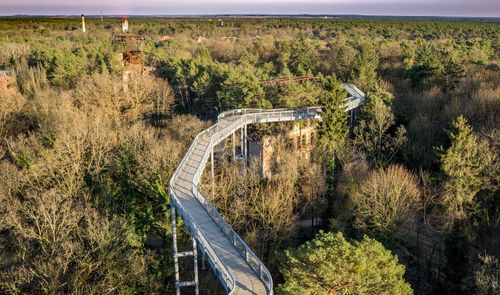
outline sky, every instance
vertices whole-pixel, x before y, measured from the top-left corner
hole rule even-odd
[[[267,0],[131,0],[0,0],[0,15],[26,14],[43,15],[77,15],[81,14],[98,15],[102,10],[104,14],[113,15],[196,15],[219,14],[314,14],[318,15],[329,14],[337,15],[344,14],[379,15],[418,16],[462,16],[485,17],[500,17],[500,0]]]

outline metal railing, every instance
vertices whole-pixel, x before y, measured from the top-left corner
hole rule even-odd
[[[264,283],[269,293],[267,294],[272,294],[273,290],[273,283],[271,274],[267,268],[260,260],[257,256],[237,233],[232,228],[213,205],[205,197],[197,185],[193,185],[193,192],[198,200],[203,206],[228,239],[242,257]]]
[[[208,256],[208,260],[212,267],[218,271],[217,276],[224,281],[224,287],[229,294],[232,294],[235,288],[236,284],[235,278],[233,277],[214,251],[203,232],[199,230],[194,218],[182,205],[176,198],[177,197],[172,187],[170,190],[171,196],[175,196],[171,201],[171,205],[177,209],[178,213],[185,221],[186,225],[193,236],[202,246],[204,250],[204,254]]]
[[[284,108],[278,109],[265,109],[249,108],[235,109],[221,113],[217,117],[219,121],[224,118],[231,117],[236,115],[238,116],[250,114],[264,114],[262,113],[271,114],[277,114],[287,112],[296,112],[301,111],[310,113],[311,112],[321,112],[321,107],[317,106],[313,107],[311,107],[291,109]]]
[[[178,200],[178,197],[174,190],[174,182],[177,178],[179,173],[182,169],[187,159],[202,136],[211,131],[216,125],[213,126],[203,131],[196,136],[193,142],[181,161],[170,180],[169,184],[171,200],[170,201],[172,206],[176,208],[181,216],[188,217],[183,219],[193,235],[193,237],[197,239],[204,249],[204,253],[210,258],[209,260],[212,266],[216,271],[217,276],[224,282],[224,287],[229,294],[233,292],[236,285],[235,279],[219,258],[211,246],[203,232],[199,231],[195,219],[182,205]]]

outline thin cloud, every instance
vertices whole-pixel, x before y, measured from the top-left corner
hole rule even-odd
[[[494,0],[478,0],[473,2],[464,0],[445,0],[437,1],[423,0],[419,1],[415,0],[402,1],[398,0],[353,0],[349,1],[331,0],[316,0],[312,2],[304,0],[293,1],[289,0],[276,0],[272,1],[258,0],[225,0],[211,1],[189,0],[182,1],[150,0],[135,1],[127,0],[112,0],[104,2],[100,0],[88,0],[83,3],[58,0],[47,0],[43,2],[32,0],[18,0],[7,3],[0,3],[0,14],[44,14],[48,15],[69,14],[99,14],[102,9],[105,14],[175,15],[224,14],[352,14],[375,15],[395,15],[463,16],[500,17],[500,1]]]

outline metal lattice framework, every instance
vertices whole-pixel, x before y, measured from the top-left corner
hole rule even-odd
[[[170,196],[173,244],[173,252],[175,267],[175,278],[176,292],[180,295],[180,287],[194,287],[198,295],[198,267],[197,252],[199,248],[203,256],[202,261],[206,259],[228,294],[273,294],[273,281],[270,273],[266,267],[254,253],[224,219],[217,210],[206,198],[199,188],[200,178],[210,157],[212,177],[214,164],[213,151],[215,146],[226,138],[231,136],[233,144],[233,156],[235,156],[235,133],[241,129],[241,151],[245,164],[248,158],[247,138],[246,134],[248,124],[290,121],[321,118],[321,107],[310,107],[295,110],[283,109],[239,109],[221,113],[218,117],[218,122],[200,133],[196,137],[170,180]],[[180,216],[192,236],[192,251],[178,252],[176,232],[176,213]],[[345,103],[346,112],[350,112],[351,124],[357,108],[364,103],[365,94],[352,84],[342,84],[350,94]],[[193,256],[194,280],[181,282],[180,279],[178,258]]]

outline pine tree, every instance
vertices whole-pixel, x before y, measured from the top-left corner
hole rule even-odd
[[[344,143],[347,139],[348,133],[347,114],[344,108],[344,102],[347,95],[346,91],[334,76],[328,76],[322,81],[323,89],[320,99],[320,104],[322,108],[322,120],[318,125],[317,130],[320,140],[329,144],[337,145]]]
[[[311,45],[307,39],[303,37],[300,37],[291,43],[290,49],[290,53],[289,66],[291,71],[297,75],[311,75],[311,71],[316,67],[317,63],[317,59],[316,52],[315,48]]]
[[[448,150],[438,149],[442,168],[447,178],[445,186],[446,191],[444,197],[444,201],[451,219],[465,219],[468,215],[475,204],[475,196],[483,189],[488,188],[490,181],[487,173],[494,161],[494,155],[487,142],[478,138],[473,132],[472,128],[463,116],[459,116],[453,123],[453,129],[449,134],[451,142],[451,146]]]
[[[377,85],[377,75],[376,70],[378,66],[379,60],[377,55],[374,49],[370,46],[364,45],[354,61],[353,70],[351,74],[351,78],[352,82],[362,89],[369,90]]]
[[[408,76],[414,88],[423,87],[427,87],[431,85],[435,81],[439,80],[440,72],[440,66],[439,61],[429,45],[424,44],[417,53],[415,58],[415,62],[408,72]]]
[[[333,75],[323,78],[322,82],[323,86],[323,91],[320,98],[320,102],[322,109],[322,120],[317,127],[318,141],[316,149],[316,154],[326,163],[327,180],[330,194],[333,190],[338,161],[336,154],[340,147],[345,144],[348,138],[348,131],[347,114],[344,107],[344,101],[347,96],[346,91]]]
[[[411,286],[403,278],[405,267],[398,263],[398,259],[378,241],[365,236],[363,240],[350,242],[345,239],[341,233],[320,233],[314,240],[307,242],[296,249],[290,249],[285,252],[284,262],[282,269],[285,281],[279,288],[282,294],[399,294],[412,294]]]
[[[361,110],[361,120],[355,130],[356,143],[362,147],[366,152],[373,165],[377,167],[383,167],[387,166],[407,140],[406,135],[406,130],[403,126],[399,126],[393,136],[390,131],[395,123],[395,116],[392,110],[393,95],[390,93],[378,87],[376,87],[373,91],[368,93],[367,99]]]
[[[456,88],[460,82],[465,76],[465,71],[462,65],[459,63],[450,58],[446,61],[443,72],[444,84],[445,88],[451,90]]]

